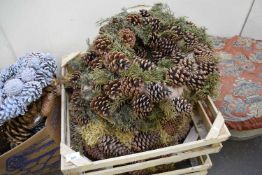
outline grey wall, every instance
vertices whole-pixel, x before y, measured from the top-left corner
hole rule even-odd
[[[98,28],[96,21],[118,13],[122,7],[128,7],[140,4],[152,5],[160,0],[145,0],[141,1],[127,0],[0,0],[0,68],[4,67],[9,64],[15,61],[16,57],[31,51],[40,51],[53,53],[58,59],[58,65],[62,57],[72,52],[86,49],[86,39],[90,37],[91,41],[97,34]],[[171,8],[176,16],[188,16],[188,18],[200,26],[204,26],[208,29],[208,33],[212,35],[227,36],[239,35],[242,31],[242,36],[253,37],[257,39],[262,39],[262,0],[170,0],[164,0],[163,2],[169,4]]]

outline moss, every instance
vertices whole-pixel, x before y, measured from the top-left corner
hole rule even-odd
[[[117,130],[113,129],[111,132],[115,133],[114,134],[120,141],[122,143],[129,148],[131,148],[131,144],[135,136],[134,132],[126,131],[124,132],[120,130],[116,129]]]
[[[163,112],[165,116],[165,118],[169,119],[174,117],[176,114],[175,110],[173,109],[173,105],[171,100],[167,99],[169,100],[164,100],[159,103],[159,107]]]
[[[107,133],[109,133],[105,121],[101,120],[91,120],[88,124],[80,128],[79,129],[81,135],[83,140],[85,141],[85,143],[91,146],[94,146],[97,142],[99,138],[103,136]]]
[[[89,75],[87,75],[89,80],[93,82],[97,85],[100,86],[98,85],[103,85],[109,82],[109,81],[114,79],[114,77],[111,73],[111,72],[105,69],[96,69],[98,68],[95,69],[92,71],[87,74]]]

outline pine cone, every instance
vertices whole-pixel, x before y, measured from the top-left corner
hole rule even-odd
[[[146,58],[147,56],[147,50],[144,48],[135,48],[135,52],[138,57],[142,58]]]
[[[90,67],[88,66],[90,66],[90,62],[91,62],[97,58],[99,56],[95,53],[97,52],[91,51],[87,53],[81,58],[85,61],[86,66]]]
[[[142,17],[149,17],[150,15],[147,10],[143,9],[142,8],[139,12]]]
[[[142,118],[148,116],[150,112],[151,112],[153,108],[153,104],[149,97],[145,94],[140,94],[136,96],[132,99],[132,106],[134,110],[137,115],[138,118]]]
[[[114,51],[109,53],[108,53],[105,60],[105,64],[108,69],[113,72],[119,72],[121,70],[125,70],[129,68],[130,62],[127,56],[126,57],[123,53],[115,51]]]
[[[132,143],[131,147],[132,151],[136,152],[149,151],[147,150],[157,149],[159,146],[160,139],[160,135],[156,132],[141,132],[137,134],[136,134]]]
[[[199,43],[199,41],[197,37],[194,33],[190,32],[188,32],[188,31],[184,33],[183,38],[187,47],[189,48],[193,48],[195,46]]]
[[[165,58],[165,54],[161,51],[157,50],[153,50],[155,51],[152,51],[152,61],[157,64],[159,60],[160,61],[164,56]]]
[[[123,95],[130,97],[133,97],[141,92],[143,88],[143,81],[141,79],[129,77],[124,77],[120,79],[121,83],[121,88]]]
[[[195,59],[199,62],[203,62],[207,61],[212,60],[213,56],[214,58],[214,53],[210,47],[208,45],[200,43],[201,44],[196,45],[196,48],[195,46],[193,51]]]
[[[182,86],[186,84],[188,80],[189,74],[185,68],[183,67],[174,67],[170,69],[169,70],[167,73],[167,79],[170,79],[171,80],[173,85],[176,86]]]
[[[148,17],[144,17],[143,20],[143,24],[147,25],[151,25],[152,29],[154,32],[159,30],[161,26],[160,20],[156,18],[150,16]]]
[[[141,57],[137,57],[134,59],[134,63],[138,64],[143,70],[151,70],[155,68],[156,66],[154,63],[148,60],[140,58]]]
[[[206,82],[207,77],[206,75],[201,73],[202,72],[194,72],[196,73],[192,74],[189,76],[187,84],[192,88],[195,89],[199,89],[205,85],[205,80]]]
[[[91,109],[96,113],[101,116],[105,116],[103,117],[109,116],[110,112],[110,105],[111,101],[108,97],[103,95],[99,95],[99,96],[93,98],[90,104]]]
[[[121,41],[127,46],[131,48],[133,48],[136,42],[136,37],[134,32],[128,28],[124,28],[124,29],[119,30],[118,35]]]
[[[171,136],[174,136],[176,134],[178,125],[177,125],[178,123],[177,118],[173,118],[175,119],[165,120],[165,121],[161,123],[162,127],[167,134]]]
[[[190,115],[179,115],[174,118],[167,120],[161,123],[162,127],[167,134],[174,137],[174,138],[171,144],[178,143],[184,139],[185,139],[186,136],[190,128],[191,119]]]
[[[116,99],[118,97],[122,95],[121,84],[120,80],[119,79],[115,79],[117,80],[114,80],[105,85],[104,85],[103,89],[105,94],[110,98],[112,99]]]
[[[116,138],[112,136],[106,135],[100,138],[99,137],[98,144],[98,148],[100,152],[102,152],[105,158],[109,158],[121,156],[127,155],[131,153],[131,151],[125,146]]]
[[[94,41],[93,43],[94,49],[96,52],[96,53],[104,55],[103,54],[109,51],[112,47],[112,43],[110,39],[105,35],[99,35]]]
[[[171,54],[171,59],[173,63],[177,64],[181,61],[179,60],[183,60],[186,56],[186,54],[184,54],[181,50],[176,48],[176,50],[175,48]]]
[[[183,32],[181,27],[177,25],[173,25],[173,27],[172,25],[170,29],[172,32],[172,34],[173,32],[176,36],[175,40],[179,40],[182,39],[183,35]]]
[[[72,121],[73,122],[81,126],[82,126],[88,123],[89,119],[89,118],[85,113],[85,106],[86,108],[85,101],[80,97],[82,96],[80,90],[78,89],[79,90],[74,90],[73,93],[70,98],[70,107],[69,105],[70,118]]]
[[[0,144],[1,142],[0,147],[0,156],[11,149],[10,144],[8,140],[6,135],[5,134],[2,130],[4,130],[1,125],[0,130]]]
[[[77,89],[80,88],[79,82],[81,74],[81,72],[79,71],[74,71],[69,77],[68,83],[67,81],[66,84],[67,88]]]
[[[135,26],[140,25],[142,24],[142,20],[140,16],[141,15],[135,14],[129,14],[126,16],[126,20]]]
[[[183,60],[182,58],[179,62],[179,65],[185,68],[188,72],[192,72],[196,71],[197,67],[195,60],[195,59],[187,57],[186,56]]]
[[[209,62],[203,62],[199,64],[198,65],[198,71],[201,72],[202,75],[208,75],[215,72],[218,72],[218,68],[214,62],[207,61]]]
[[[166,88],[162,85],[152,82],[153,83],[148,84],[146,88],[148,94],[150,99],[152,100],[150,101],[157,103],[166,98],[170,95],[171,92]]]
[[[177,97],[172,100],[172,101],[175,108],[177,112],[182,113],[190,113],[192,110],[192,106],[191,104],[187,102],[187,100],[180,97]]]
[[[90,145],[85,145],[83,149],[84,149],[84,155],[94,161],[99,160],[100,160],[104,159],[104,157],[103,153],[99,150],[97,145],[93,146],[95,147],[88,146]]]

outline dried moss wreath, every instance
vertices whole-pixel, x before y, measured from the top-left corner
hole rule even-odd
[[[175,18],[166,5],[156,4],[149,10],[141,10],[136,13],[129,13],[125,10],[117,15],[100,22],[101,27],[98,36],[89,47],[87,52],[82,56],[69,62],[68,73],[64,80],[67,91],[70,95],[70,108],[71,140],[73,149],[81,152],[91,159],[96,160],[126,155],[181,143],[187,134],[191,123],[190,113],[196,101],[204,99],[208,95],[215,95],[219,77],[217,66],[218,58],[214,56],[213,50],[204,29],[198,27],[184,18]]]

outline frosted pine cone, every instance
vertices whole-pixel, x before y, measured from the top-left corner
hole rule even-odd
[[[112,43],[110,39],[105,35],[100,35],[94,40],[93,44],[95,51],[99,54],[103,54],[109,51],[112,47]]]

